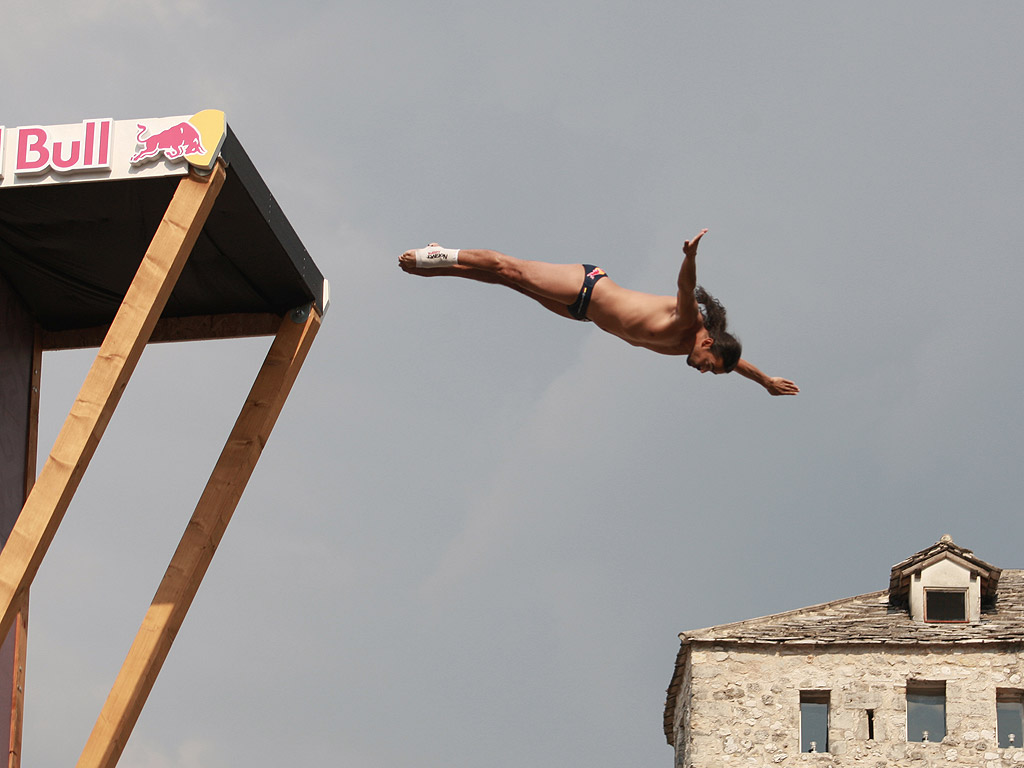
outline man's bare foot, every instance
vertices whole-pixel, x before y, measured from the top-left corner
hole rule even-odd
[[[407,251],[400,256],[399,261],[400,267],[407,272],[413,269],[432,269],[450,267],[457,265],[458,249],[442,249],[437,243],[431,243],[427,248],[415,249]]]
[[[417,271],[415,266],[416,262],[415,257],[415,250],[408,250],[399,257],[399,264],[400,268],[407,272],[414,273]]]
[[[399,258],[399,263],[401,268],[406,271],[410,271],[410,268],[416,268],[416,254],[418,249],[410,249],[403,253]],[[430,243],[427,248],[440,246],[436,243]]]

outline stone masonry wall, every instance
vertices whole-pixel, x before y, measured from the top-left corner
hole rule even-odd
[[[902,768],[977,766],[984,768],[1024,768],[1024,749],[998,749],[996,737],[996,688],[1024,689],[1024,666],[1017,652],[960,648],[931,653],[919,647],[903,649],[855,648],[798,649],[777,647],[691,646],[687,678],[680,688],[675,721],[676,765],[682,768],[716,768],[730,766],[776,766]],[[946,680],[946,738],[940,743],[906,742],[906,680]],[[829,754],[800,753],[800,691],[830,689]],[[868,740],[867,712],[873,710],[874,739]]]

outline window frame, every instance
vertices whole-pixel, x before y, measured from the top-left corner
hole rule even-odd
[[[958,624],[969,623],[970,617],[968,603],[968,592],[967,588],[934,587],[925,587],[923,597],[923,615],[925,623],[953,623]],[[940,595],[938,594],[951,595],[955,594],[961,597],[962,601],[963,615],[963,619],[933,618],[929,617],[929,595]]]
[[[810,753],[810,743],[815,741],[815,753],[828,753],[829,747],[829,733],[831,714],[831,689],[808,689],[800,691],[800,753]],[[805,725],[808,725],[809,712],[805,711],[805,705],[817,707],[824,706],[824,743],[810,736],[817,735],[817,731],[805,735]]]
[[[1002,749],[1020,749],[1024,744],[1024,701],[1024,690],[996,688],[996,705],[997,717],[996,734],[997,746]],[[1016,738],[1012,746],[1008,741],[1004,742],[1003,730],[1000,726],[1000,710],[1010,709],[1004,705],[1012,705],[1016,712],[1016,731],[1010,731]]]
[[[906,738],[908,742],[924,743],[923,733],[927,731],[929,735],[927,743],[940,743],[948,734],[946,703],[946,681],[924,680],[908,680],[906,687]],[[937,733],[929,728],[923,728],[920,723],[912,723],[912,710],[917,707],[922,708],[913,719],[923,716],[928,717],[929,708],[935,707],[941,704],[942,724],[941,736],[936,737]],[[912,738],[912,728],[920,732],[918,738]],[[938,701],[913,700],[914,698],[921,699],[934,699]]]

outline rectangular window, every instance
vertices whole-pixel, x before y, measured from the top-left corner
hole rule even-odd
[[[931,681],[909,680],[907,684],[907,740],[915,742],[941,742],[946,735],[945,714],[945,681]]]
[[[966,590],[953,590],[925,589],[925,622],[967,622],[966,601]]]
[[[996,694],[998,747],[1003,748],[1020,747],[1024,742],[1022,738],[1022,731],[1024,731],[1024,691],[1008,689],[997,689]]]
[[[826,690],[800,691],[801,752],[813,752],[824,753],[828,752],[828,727],[830,691]]]

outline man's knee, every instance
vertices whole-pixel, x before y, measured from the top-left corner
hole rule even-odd
[[[490,251],[488,254],[494,266],[494,271],[505,280],[519,284],[526,278],[524,267],[526,263],[521,260],[496,251]]]

